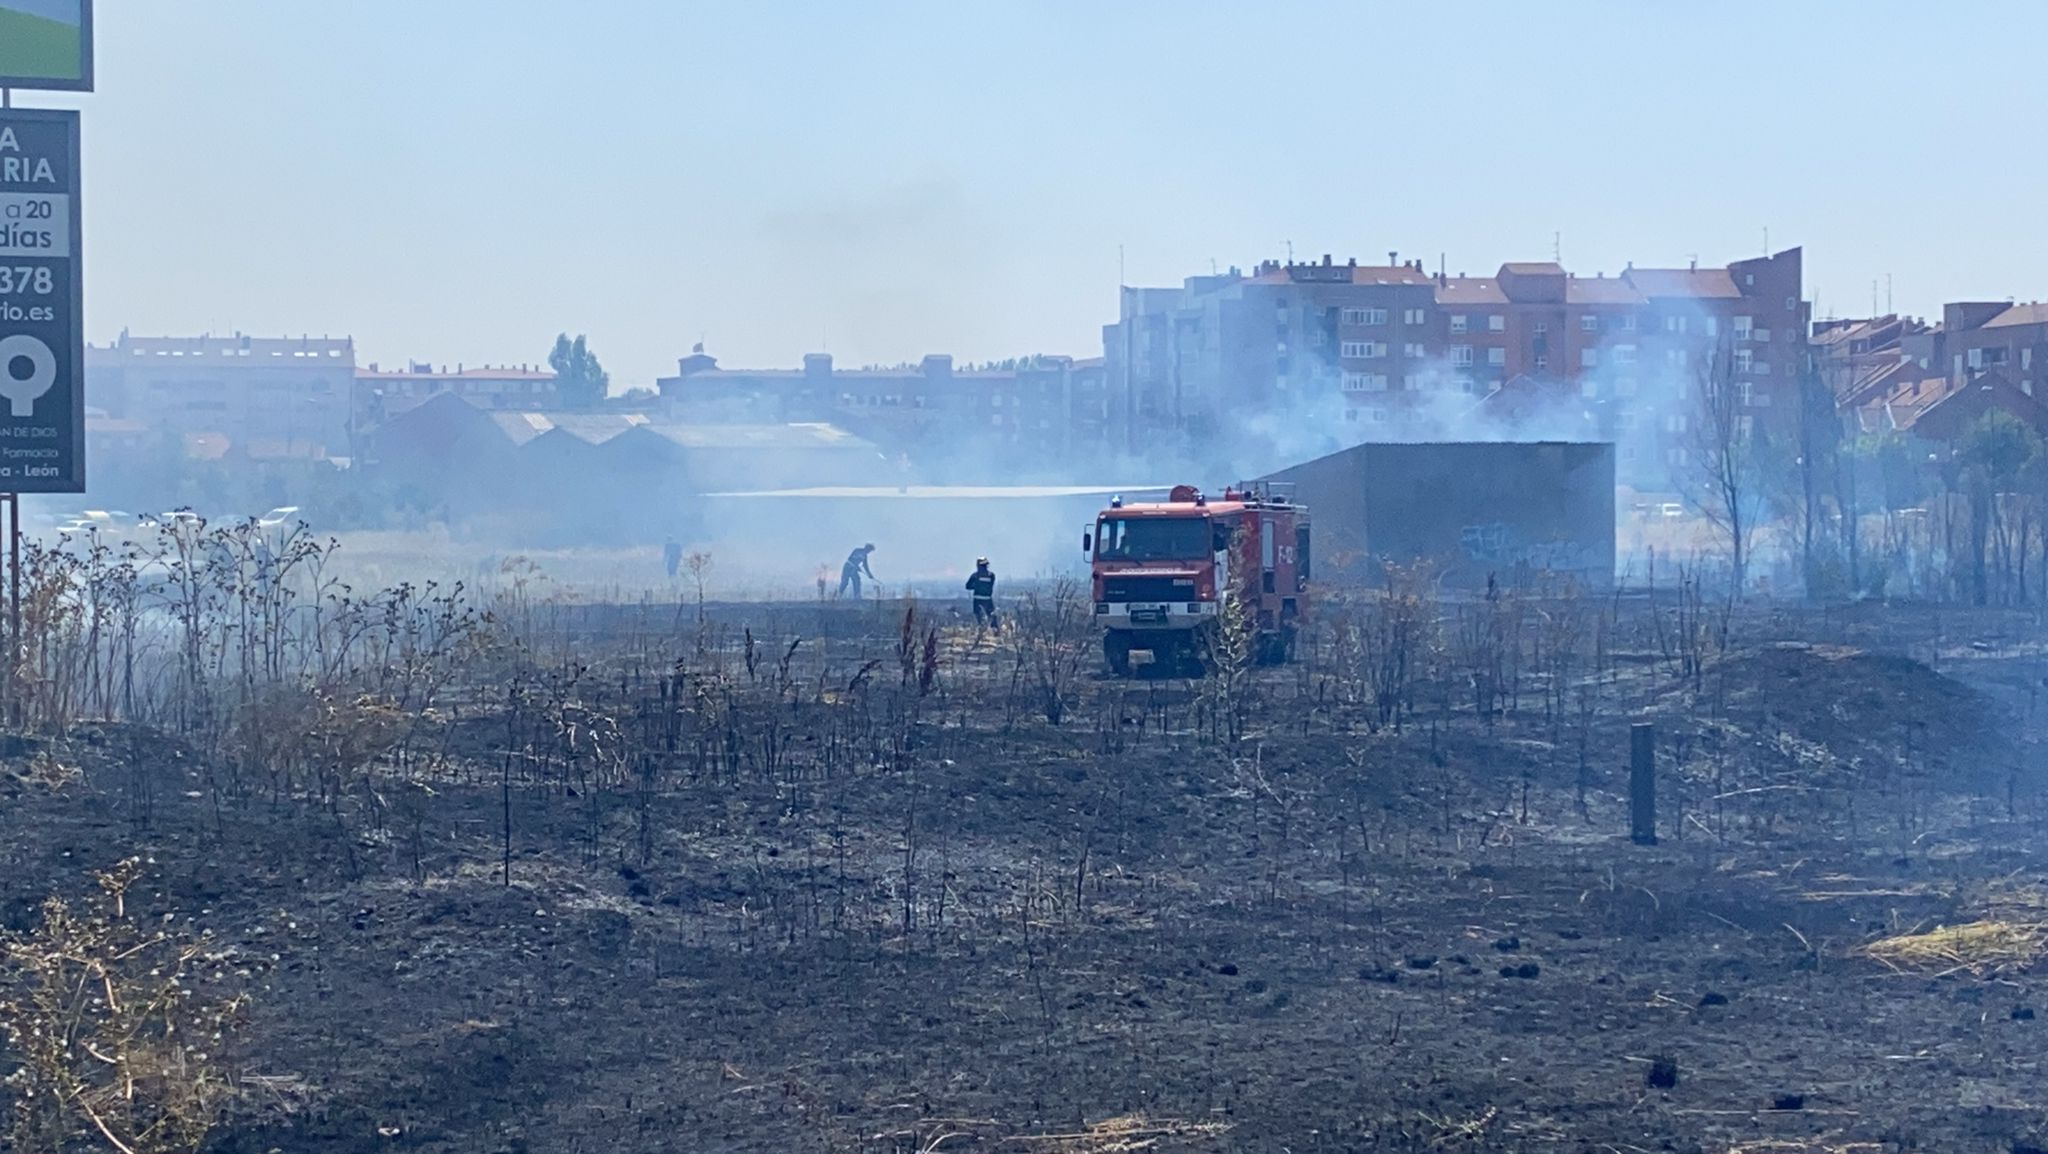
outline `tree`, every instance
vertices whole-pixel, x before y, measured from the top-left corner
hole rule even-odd
[[[2009,586],[2015,554],[2024,552],[2024,541],[2015,549],[2011,538],[2012,530],[2000,507],[1999,495],[2014,493],[2028,464],[2041,451],[2041,439],[2021,420],[2003,409],[1986,412],[1964,432],[1955,449],[1955,459],[1970,515],[1969,538],[1971,596],[1975,605],[1990,603],[1989,561],[1993,545],[1997,545],[2001,580]]]
[[[1733,591],[1738,596],[1745,586],[1752,545],[1762,514],[1763,499],[1758,473],[1759,438],[1752,415],[1746,412],[1745,384],[1736,380],[1735,362],[1725,341],[1700,359],[1692,405],[1695,414],[1689,426],[1693,450],[1689,455],[1691,467],[1676,478],[1681,491],[1728,543]]]
[[[599,407],[608,394],[610,379],[597,357],[587,346],[585,336],[580,334],[572,340],[564,333],[558,336],[547,361],[555,373],[558,393],[565,407],[583,409]]]
[[[1854,516],[1843,499],[1840,484],[1844,433],[1834,391],[1810,356],[1798,383],[1797,461],[1800,483],[1802,579],[1809,599],[1833,591],[1827,587],[1840,584],[1839,554],[1821,555],[1824,542],[1821,530],[1826,515],[1825,500],[1831,487],[1836,501],[1835,515],[1842,520],[1853,583],[1856,553]]]

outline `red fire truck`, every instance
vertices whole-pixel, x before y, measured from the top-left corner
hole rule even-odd
[[[1308,607],[1311,532],[1309,511],[1272,486],[1255,483],[1229,487],[1215,500],[1189,485],[1175,486],[1165,502],[1127,504],[1115,497],[1083,538],[1083,550],[1092,557],[1093,616],[1102,627],[1105,659],[1111,671],[1122,677],[1143,666],[1189,666],[1203,663],[1220,626],[1227,598],[1234,598],[1255,631],[1254,656],[1265,664],[1291,660],[1298,626]]]

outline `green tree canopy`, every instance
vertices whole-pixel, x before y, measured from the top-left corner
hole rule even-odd
[[[557,390],[563,404],[570,408],[595,408],[601,405],[609,391],[609,374],[602,367],[596,355],[588,348],[585,336],[580,334],[572,340],[565,332],[558,336],[548,361],[556,376]]]
[[[2041,440],[2023,421],[2007,411],[1995,410],[1985,414],[1967,429],[1957,445],[1956,456],[1965,469],[1976,471],[1996,489],[2010,488],[2027,464],[2041,449]]]

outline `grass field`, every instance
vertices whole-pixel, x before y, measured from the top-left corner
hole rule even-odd
[[[78,80],[80,67],[80,30],[77,25],[0,7],[0,76],[65,80]]]

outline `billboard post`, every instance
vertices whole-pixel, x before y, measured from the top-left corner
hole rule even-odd
[[[23,653],[20,590],[22,564],[20,494],[85,491],[84,365],[78,113],[69,111],[15,109],[12,89],[93,91],[92,0],[0,0],[0,403],[0,514],[4,514],[7,648],[0,689],[12,724],[23,722],[23,702],[14,690]]]

